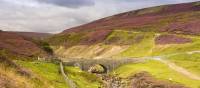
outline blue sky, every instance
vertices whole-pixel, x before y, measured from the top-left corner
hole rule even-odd
[[[138,9],[148,7],[167,4],[171,4],[189,2],[198,1],[200,0],[0,0],[0,28],[1,30],[14,31],[23,31],[42,32],[57,33],[69,28],[90,22],[104,17],[124,12]]]

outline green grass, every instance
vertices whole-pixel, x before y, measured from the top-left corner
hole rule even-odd
[[[65,66],[65,72],[69,77],[70,78],[78,85],[78,88],[99,88],[101,85],[101,81],[96,75],[81,71],[79,68],[75,67],[73,67]]]
[[[66,34],[62,34],[56,35],[46,40],[49,42],[50,42],[51,45],[62,45],[66,43],[66,41],[69,46],[71,45],[75,45],[78,44],[81,40],[82,39],[84,38],[83,34],[79,33],[70,33]]]
[[[128,44],[131,44],[136,42],[135,39],[137,37],[141,36],[140,33],[136,32],[128,31],[120,30],[116,30],[114,31],[106,38],[105,42],[109,44],[118,44],[116,45],[122,44],[126,44],[124,45]]]
[[[193,88],[199,88],[200,86],[200,81],[194,80],[191,79],[179,73],[178,73],[171,69],[166,65],[161,63],[162,62],[150,60],[143,63],[131,64],[124,65],[120,67],[113,71],[115,72],[112,73],[115,73],[119,75],[121,77],[126,78],[131,76],[135,74],[136,73],[143,71],[147,71],[148,72],[158,79],[163,80],[167,80],[172,79],[172,82],[177,83],[179,83],[187,86]]]
[[[126,57],[137,57],[150,56],[152,52],[152,48],[154,47],[154,37],[155,37],[154,33],[144,33],[140,35],[144,36],[143,37],[143,38],[140,42],[132,44],[128,49],[123,52],[119,54],[119,56]]]
[[[59,72],[59,65],[58,65],[51,63],[36,61],[31,62],[27,61],[17,61],[17,63],[24,67],[29,69],[33,71],[36,74],[42,78],[40,79],[44,79],[45,80],[51,85],[55,88],[66,88],[67,86],[62,76]]]
[[[11,62],[13,61],[9,60],[2,60],[2,57],[0,57],[1,59],[0,66],[0,70],[1,80],[8,83],[5,84],[7,85],[1,85],[1,88],[26,88],[28,86],[30,88],[45,88],[50,86],[46,85],[45,84],[45,83],[34,76],[29,77],[29,76],[18,73],[22,71],[23,70],[19,70],[21,69],[15,67],[16,65]]]
[[[191,54],[183,53],[184,54],[180,54],[168,57],[168,61],[169,60],[186,69],[193,73],[194,73],[200,76],[200,54],[199,53],[195,53]]]

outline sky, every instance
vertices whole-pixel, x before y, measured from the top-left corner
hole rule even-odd
[[[36,32],[57,33],[58,33],[66,29],[84,24],[88,23],[95,20],[116,14],[129,11],[148,7],[162,5],[167,4],[171,4],[189,2],[198,1],[200,0],[0,0],[0,30],[11,31],[17,31]]]

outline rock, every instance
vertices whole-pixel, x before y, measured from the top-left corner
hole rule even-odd
[[[103,66],[99,64],[96,64],[90,67],[89,68],[88,72],[92,73],[103,74],[101,73],[106,73],[106,68]]]

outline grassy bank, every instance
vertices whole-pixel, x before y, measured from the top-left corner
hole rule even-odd
[[[178,65],[190,71],[191,72],[196,74],[200,76],[200,54],[198,53],[190,53],[192,54],[182,53],[184,54],[180,54],[168,57],[168,61],[169,60]]]
[[[80,70],[80,69],[76,67],[72,67],[66,66],[65,68],[65,72],[69,77],[71,79],[75,82],[78,87],[79,88],[99,88],[101,85],[101,81],[96,75],[88,73],[89,72],[84,72]]]
[[[34,73],[37,75],[47,83],[50,85],[51,85],[52,88],[66,88],[67,86],[62,76],[59,72],[59,65],[58,65],[51,63],[36,61],[31,62],[27,61],[17,61],[17,63],[21,65],[21,66],[29,69]]]
[[[200,81],[194,80],[191,79],[179,73],[178,73],[171,69],[166,65],[158,61],[148,60],[150,61],[143,62],[145,63],[130,64],[124,65],[120,67],[113,72],[114,73],[118,74],[121,77],[126,78],[131,76],[135,74],[136,73],[143,71],[147,71],[148,72],[158,79],[163,80],[172,81],[170,82],[182,84],[192,88],[199,88],[200,86]]]

